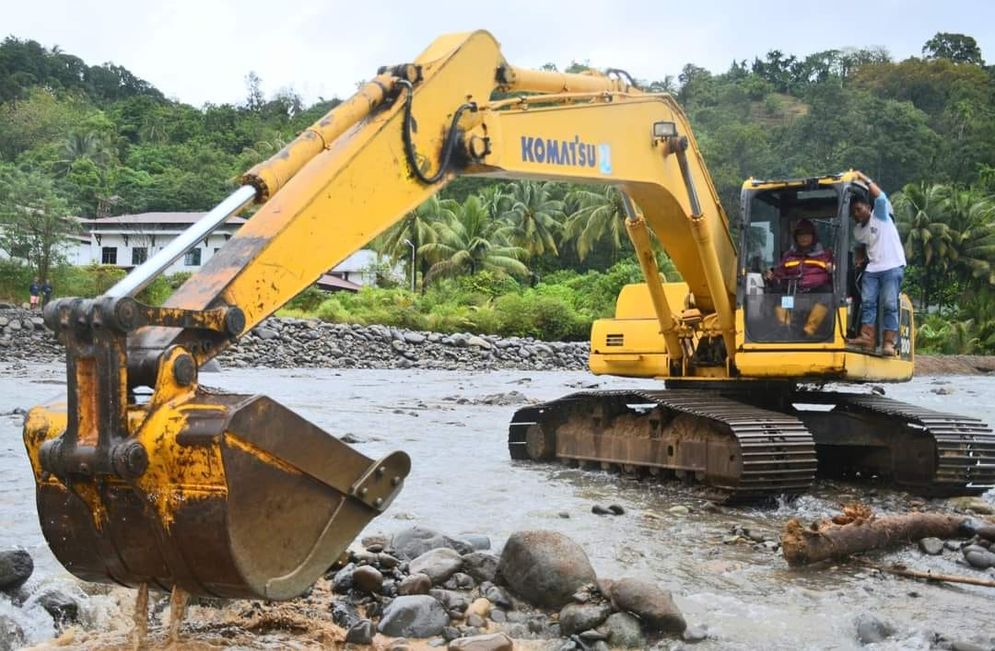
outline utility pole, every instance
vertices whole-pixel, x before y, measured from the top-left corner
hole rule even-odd
[[[411,278],[410,282],[411,286],[411,291],[413,294],[416,290],[416,270],[415,265],[416,247],[410,240],[406,239],[403,242],[411,248],[411,253],[410,274]]]

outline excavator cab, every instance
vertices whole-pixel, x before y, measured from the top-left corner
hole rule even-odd
[[[741,261],[739,289],[745,312],[745,340],[755,343],[830,343],[837,333],[838,307],[846,304],[846,265],[839,262],[847,260],[849,227],[846,217],[847,195],[839,176],[799,181],[750,181],[743,189],[740,240]]]

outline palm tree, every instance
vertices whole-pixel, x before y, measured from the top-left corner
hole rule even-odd
[[[436,240],[422,245],[418,252],[434,262],[425,277],[425,282],[441,277],[452,277],[464,274],[475,274],[480,271],[488,270],[525,277],[529,274],[528,268],[520,261],[528,254],[520,247],[509,245],[499,233],[500,223],[492,219],[478,196],[469,196],[453,218],[435,223]]]
[[[430,263],[421,252],[422,247],[437,240],[436,225],[454,220],[459,203],[452,200],[443,200],[433,195],[413,211],[407,214],[403,220],[386,231],[377,240],[375,248],[395,260],[407,260],[414,248],[414,266],[424,279],[430,267]]]
[[[955,252],[953,265],[961,277],[970,278],[975,284],[985,287],[995,285],[995,204],[991,199],[972,189],[949,189],[945,204],[950,221],[952,236],[952,245]]]
[[[615,262],[623,244],[625,211],[621,195],[614,186],[606,185],[596,190],[578,189],[566,194],[566,204],[574,208],[565,224],[562,242],[572,242],[577,252],[578,257],[582,262],[594,248],[607,248],[610,253],[611,263]]]
[[[526,250],[530,257],[537,257],[546,254],[559,255],[555,239],[563,229],[564,209],[564,202],[553,198],[551,191],[552,183],[529,181],[525,180],[512,184],[509,195],[511,206],[499,216],[507,223],[503,231],[509,242]]]
[[[103,166],[110,162],[112,155],[111,151],[106,142],[101,136],[94,132],[85,132],[73,131],[62,145],[62,158],[55,163],[56,172],[67,174],[77,160],[88,159],[99,166]]]
[[[955,233],[951,227],[949,216],[946,211],[947,197],[947,187],[938,184],[930,185],[923,184],[907,184],[900,193],[896,194],[894,204],[897,226],[902,237],[907,258],[923,271],[921,303],[923,308],[927,308],[934,288],[938,286],[957,255],[954,245]]]

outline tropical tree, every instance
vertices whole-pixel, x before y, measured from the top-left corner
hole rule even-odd
[[[408,260],[414,256],[414,268],[424,279],[431,265],[422,252],[423,246],[437,241],[437,224],[454,221],[459,204],[452,200],[441,199],[437,196],[432,196],[413,211],[407,214],[404,219],[383,234],[375,245],[378,250],[396,260]]]
[[[56,171],[61,174],[67,174],[78,160],[88,160],[100,167],[107,165],[113,158],[113,153],[103,138],[95,132],[87,131],[73,131],[62,145],[62,157],[55,164]]]
[[[69,235],[77,230],[76,222],[68,216],[69,211],[67,203],[56,194],[52,181],[47,177],[36,172],[22,172],[10,165],[0,165],[0,248],[11,257],[24,259],[32,266],[41,281],[48,280],[50,269],[59,259],[59,248]]]
[[[556,240],[563,228],[564,211],[564,201],[554,198],[551,191],[555,184],[547,182],[538,182],[525,180],[511,184],[508,197],[511,206],[499,216],[507,222],[502,231],[510,243],[526,250],[530,257],[548,255],[557,256],[559,252],[556,244]]]
[[[951,224],[954,254],[953,266],[958,276],[978,286],[985,288],[995,286],[995,201],[975,190],[970,189],[949,189],[945,204]]]
[[[944,185],[908,184],[893,198],[897,224],[904,243],[905,252],[909,262],[923,271],[920,281],[920,301],[923,308],[928,308],[935,289],[945,280],[946,274],[956,255],[954,244],[955,235],[945,211],[948,190]]]
[[[499,233],[500,223],[492,219],[477,196],[470,196],[460,207],[452,219],[437,222],[434,226],[436,240],[419,246],[419,253],[433,262],[425,278],[426,283],[436,278],[453,277],[465,274],[472,275],[484,270],[509,274],[521,277],[528,277],[529,269],[520,261],[528,255],[524,249],[507,243]]]
[[[567,206],[573,208],[565,224],[563,241],[572,243],[581,262],[595,249],[607,251],[613,264],[622,248],[625,235],[624,221],[625,213],[621,195],[614,186],[606,185],[593,190],[585,188],[579,188],[568,193],[566,197]]]

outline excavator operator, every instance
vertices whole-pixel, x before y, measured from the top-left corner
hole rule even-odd
[[[833,253],[819,242],[815,225],[809,219],[800,219],[793,227],[793,245],[785,252],[776,268],[768,270],[766,277],[774,290],[793,295],[799,293],[832,293]],[[806,335],[813,336],[816,332],[824,319],[828,310],[827,306],[820,302],[816,302],[810,311],[803,329]],[[784,326],[791,326],[792,310],[780,304],[774,308],[778,322]]]

